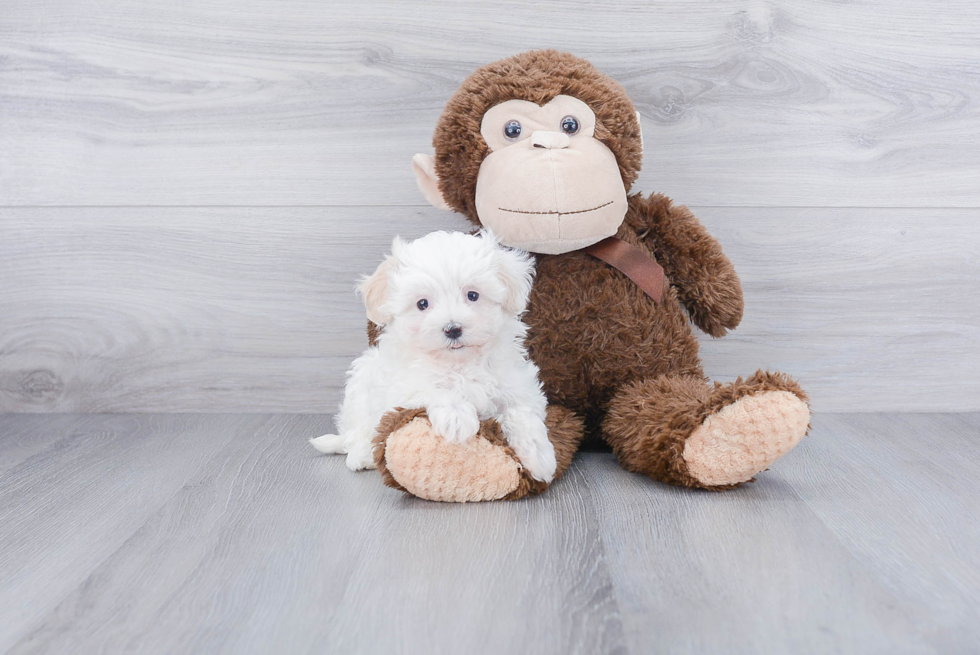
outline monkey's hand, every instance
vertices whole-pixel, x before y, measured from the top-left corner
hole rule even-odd
[[[742,317],[743,309],[743,300],[740,282],[734,270],[720,272],[713,277],[692,285],[681,294],[681,299],[687,308],[691,319],[698,328],[713,337],[723,337],[728,330],[737,327]]]
[[[647,198],[636,195],[630,197],[626,221],[656,254],[672,286],[676,288],[680,300],[687,308],[692,321],[704,332],[714,337],[724,336],[728,329],[734,329],[742,319],[743,297],[739,278],[720,245],[707,231],[687,207],[673,206],[670,199],[660,194],[654,194]]]

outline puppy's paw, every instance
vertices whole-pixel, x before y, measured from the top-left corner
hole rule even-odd
[[[349,469],[353,471],[368,469],[373,469],[376,467],[373,455],[373,451],[371,442],[358,442],[350,447],[349,451],[346,458],[346,464]]]
[[[341,435],[326,434],[316,438],[310,439],[309,442],[315,449],[322,453],[331,454],[343,454],[348,452],[344,439]]]
[[[463,404],[456,405],[439,405],[428,408],[427,413],[434,430],[449,443],[463,443],[476,435],[480,427],[480,421],[473,405]]]
[[[534,479],[548,483],[552,482],[556,474],[557,462],[553,446],[548,441],[546,445],[538,444],[530,444],[520,449],[514,449],[523,466]]]
[[[522,420],[514,420],[507,422],[504,432],[509,444],[526,470],[534,479],[548,483],[552,482],[555,476],[557,464],[554,448],[547,435],[547,428],[540,419],[528,417]]]

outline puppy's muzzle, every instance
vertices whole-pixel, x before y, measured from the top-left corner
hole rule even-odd
[[[443,331],[446,337],[453,341],[458,340],[462,335],[463,331],[463,327],[456,323],[450,323],[443,327]]]

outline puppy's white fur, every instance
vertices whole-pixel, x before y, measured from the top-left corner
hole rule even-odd
[[[526,307],[533,277],[533,262],[528,255],[501,247],[490,231],[482,231],[478,236],[437,231],[408,244],[396,237],[389,257],[357,288],[364,299],[369,319],[385,328],[376,345],[368,349],[352,363],[337,421],[340,435],[329,434],[311,440],[312,446],[324,453],[346,453],[350,470],[374,468],[371,440],[383,414],[397,407],[426,409],[434,430],[449,442],[464,442],[477,434],[480,420],[497,419],[508,442],[532,477],[549,483],[554,477],[557,461],[544,424],[547,403],[538,378],[538,369],[528,358],[523,343],[527,327],[519,320]],[[445,333],[453,324],[463,331],[456,340]],[[423,311],[418,305],[423,299],[428,305]]]

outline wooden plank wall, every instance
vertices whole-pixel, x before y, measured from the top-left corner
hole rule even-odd
[[[465,227],[461,218],[424,206],[409,169],[412,153],[430,150],[431,131],[446,99],[472,68],[533,47],[558,47],[586,57],[624,83],[642,114],[647,152],[637,190],[661,191],[692,207],[723,244],[743,278],[748,309],[742,327],[724,340],[703,339],[706,369],[721,380],[770,366],[799,376],[818,411],[978,411],[980,401],[980,2],[949,0],[941,9],[913,0],[836,2],[731,0],[494,2],[328,2],[251,0],[159,3],[104,0],[7,0],[0,11],[0,411],[333,411],[347,362],[363,347],[363,312],[350,290],[357,275],[372,270],[395,233],[412,238],[433,229]]]

